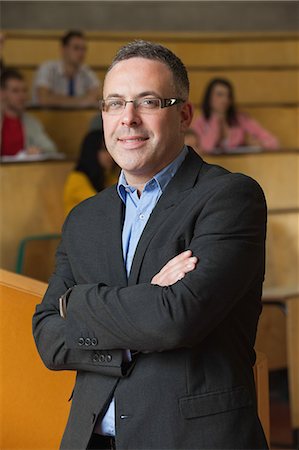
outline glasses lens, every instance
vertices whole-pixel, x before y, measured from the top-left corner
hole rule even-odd
[[[107,99],[109,100],[104,100],[101,102],[102,106],[102,111],[113,114],[115,114],[119,113],[124,109],[125,105],[125,101],[122,99]]]
[[[110,98],[106,100],[101,100],[99,103],[101,111],[103,111],[109,114],[121,114],[125,108],[127,103],[133,103],[136,110],[140,112],[151,112],[160,109],[162,106],[161,99],[157,98],[145,98],[135,99],[134,101],[130,100],[127,101],[123,99],[119,98]]]
[[[139,100],[138,99],[137,106],[138,110],[146,112],[147,111],[153,110],[160,109],[161,105],[161,103],[160,99],[156,98],[143,98]]]

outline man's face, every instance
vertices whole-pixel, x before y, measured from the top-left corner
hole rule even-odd
[[[24,110],[26,106],[27,98],[27,88],[25,83],[23,80],[13,79],[9,79],[6,84],[5,88],[1,90],[1,95],[4,106],[4,108],[9,110],[17,114],[21,114]]]
[[[67,45],[62,48],[62,52],[63,58],[67,63],[75,66],[78,67],[83,64],[83,63],[85,59],[87,48],[86,43],[84,39],[79,37],[73,37],[68,43]]]
[[[128,182],[133,181],[142,183],[147,181],[177,157],[184,144],[184,133],[189,126],[192,118],[192,109],[189,103],[181,104],[143,113],[135,109],[133,103],[127,103],[125,108],[119,115],[111,115],[103,111],[103,122],[106,146],[115,161],[124,171]],[[172,74],[166,65],[160,62],[141,58],[132,58],[116,64],[107,75],[104,84],[103,98],[121,98],[127,100],[132,100],[142,97],[168,99],[178,97],[174,84]]]

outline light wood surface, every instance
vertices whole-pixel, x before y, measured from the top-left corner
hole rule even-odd
[[[1,231],[0,236],[0,267],[9,270],[15,270],[18,246],[20,242],[24,237],[32,235],[48,233],[59,233],[64,219],[63,198],[63,187],[67,175],[74,165],[71,161],[51,161],[40,163],[30,163],[4,164],[0,165],[0,183],[1,189],[0,196],[1,212],[0,227]]]
[[[285,312],[276,306],[264,306],[258,325],[257,336],[255,345],[256,349],[267,355],[269,370],[280,370],[288,367],[287,349],[286,326],[286,319]]]
[[[16,289],[19,291],[24,291],[24,292],[34,296],[41,297],[45,294],[47,286],[46,284],[37,280],[22,275],[18,275],[13,272],[8,271],[0,268],[0,286],[4,287]]]
[[[288,70],[275,70],[271,69],[267,70],[231,70],[214,71],[210,70],[205,72],[189,70],[190,88],[190,97],[192,102],[196,103],[201,102],[203,94],[207,84],[212,78],[217,77],[226,78],[233,84],[237,101],[241,104],[265,104],[270,105],[285,104],[289,103],[294,104],[298,104],[299,100],[298,83],[298,69]]]
[[[269,213],[268,218],[268,226],[266,246],[266,274],[264,288],[280,287],[286,289],[293,286],[299,286],[299,211],[294,213],[274,214]]]
[[[42,122],[46,131],[55,142],[59,151],[64,153],[70,157],[77,159],[83,139],[89,130],[91,122],[94,117],[98,117],[99,123],[101,119],[99,111],[90,109],[88,110],[33,110],[29,112],[31,114]]]
[[[267,358],[265,354],[261,352],[257,351],[256,356],[256,362],[254,368],[255,386],[256,384],[257,402],[258,414],[260,419],[267,439],[268,445],[270,445],[270,414],[269,391],[269,386],[268,365]]]
[[[291,67],[298,64],[299,57],[298,52],[298,33],[209,33],[180,33],[142,32],[135,33],[131,32],[115,33],[103,32],[101,33],[86,33],[88,45],[87,63],[93,66],[107,66],[118,49],[127,42],[133,39],[140,38],[159,42],[167,46],[182,58],[187,66],[211,67],[250,66]],[[56,59],[59,52],[59,44],[58,40],[64,32],[43,31],[43,32],[8,30],[6,34],[7,38],[4,50],[4,59],[8,61],[7,64],[18,65],[36,65],[47,59]],[[32,48],[36,49],[32,53]]]
[[[0,270],[0,319],[1,323],[0,356],[1,363],[0,367],[1,423],[0,449],[29,450],[49,450],[58,449],[68,415],[70,405],[68,401],[74,384],[74,372],[54,372],[46,369],[39,356],[32,335],[32,318],[36,304],[40,302],[47,285],[39,282]]]
[[[260,183],[265,193],[269,210],[278,209],[283,210],[289,208],[299,208],[299,193],[298,189],[299,171],[299,152],[263,152],[258,154],[225,155],[209,156],[204,154],[204,159],[208,162],[222,166],[233,172],[240,172],[250,176]]]

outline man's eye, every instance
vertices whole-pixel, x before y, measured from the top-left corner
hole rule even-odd
[[[142,99],[140,105],[141,103],[141,106],[148,109],[157,108],[159,107],[160,103],[159,104],[159,99],[149,98],[144,98],[146,99]]]
[[[109,100],[107,103],[107,108],[110,109],[117,109],[122,108],[123,104],[123,101],[121,100]]]

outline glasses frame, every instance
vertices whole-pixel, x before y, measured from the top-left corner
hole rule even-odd
[[[103,99],[99,100],[99,107],[100,111],[111,115],[119,115],[125,110],[127,103],[133,103],[134,108],[137,112],[140,105],[139,103],[142,99],[143,100],[147,99],[147,97],[142,97],[144,98],[139,98],[132,100],[130,100],[118,99],[124,102],[123,107],[123,108],[118,110],[118,111],[109,112],[105,111],[105,99]],[[156,97],[154,98],[148,97],[149,100],[159,100],[160,105],[158,109],[161,109],[173,106],[177,104],[184,103],[185,103],[185,100],[178,98],[171,98],[163,99]],[[153,111],[155,111],[155,109],[152,110],[149,108],[148,112]]]

